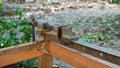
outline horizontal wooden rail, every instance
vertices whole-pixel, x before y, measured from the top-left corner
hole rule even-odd
[[[47,44],[47,49],[49,53],[42,53],[44,49],[42,49],[38,51],[37,49],[40,44],[41,43],[29,43],[16,46],[6,48],[0,49],[0,67],[1,67],[12,64],[26,60],[31,59],[36,57],[40,57],[38,58],[40,59],[38,65],[39,63],[38,68],[52,68],[52,56],[55,56],[57,58],[61,59],[61,60],[66,62],[72,65],[77,68],[97,68],[95,67],[100,68],[111,68],[108,65],[104,64],[89,58],[81,54],[77,51],[61,45],[54,42],[50,42],[48,43]],[[41,44],[44,45],[46,45],[46,41],[45,44]]]
[[[36,43],[26,43],[28,44],[17,45],[19,46],[14,46],[6,48],[0,49],[0,67],[1,67],[12,64],[26,60],[41,56],[43,54],[41,52],[37,51],[37,48],[36,47],[40,44]]]
[[[83,52],[87,54],[90,54],[91,55],[99,58],[107,61],[115,64],[120,65],[120,52],[118,51],[113,50],[113,49],[101,47],[93,44],[89,44],[78,41],[75,41],[71,42],[71,43],[68,47],[72,48],[73,49]]]
[[[106,65],[91,59],[82,55],[76,51],[74,50],[72,50],[59,44],[52,42],[48,44],[50,45],[49,46],[50,54],[68,63],[76,67],[77,68],[110,68],[110,67]]]

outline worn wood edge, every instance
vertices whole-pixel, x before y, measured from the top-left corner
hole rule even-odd
[[[70,50],[72,49],[63,46],[54,42],[50,42],[49,44],[49,48],[50,54],[62,60],[63,61],[64,61],[72,65],[77,68],[97,68],[95,67],[100,68],[111,68],[109,66],[96,61],[82,55],[75,50]]]
[[[114,64],[108,61],[98,58],[88,54],[81,52],[80,51],[81,54],[86,56],[91,59],[95,60],[99,62],[107,65],[111,67],[112,68],[120,68],[120,66],[116,64]]]
[[[112,55],[120,57],[120,52],[119,51],[115,51],[115,50],[108,48],[110,49],[102,47],[92,44],[89,44],[89,45],[86,43],[79,41],[73,41],[73,43],[79,44],[79,45],[88,47],[102,52],[108,53]]]
[[[30,50],[34,48],[37,48],[40,44],[36,42],[29,42],[31,43],[22,44],[18,45],[5,48],[1,48],[0,51],[0,56],[11,54],[15,53],[22,52]]]
[[[89,45],[85,43],[78,41],[74,41],[70,44],[72,45],[67,46],[69,47],[82,52],[86,53],[99,58],[110,62],[115,64],[120,65],[120,52],[116,52],[109,49],[108,49],[94,45],[90,44]]]

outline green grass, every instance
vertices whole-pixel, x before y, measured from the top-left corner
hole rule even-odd
[[[2,0],[0,0],[0,13],[2,10]]]

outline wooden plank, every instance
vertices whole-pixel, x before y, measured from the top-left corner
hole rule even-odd
[[[76,50],[86,53],[99,58],[110,62],[115,64],[120,65],[120,52],[107,48],[101,47],[93,44],[89,44],[89,45],[85,43],[78,41],[75,41],[71,42],[71,44],[67,47],[69,47]]]
[[[27,44],[15,46],[2,49],[0,49],[0,67],[1,67],[12,64],[26,60],[41,56],[43,54],[35,48],[37,45],[37,43],[27,43]]]
[[[38,58],[39,62],[38,60],[38,68],[54,68],[52,67],[53,63],[53,56],[48,53],[45,52],[49,51],[48,48],[49,48],[48,43],[49,42],[44,42],[43,44],[42,42],[43,49],[42,47],[41,52],[43,52],[43,55]]]
[[[0,49],[0,56],[11,54],[15,53],[22,52],[30,50],[34,48],[37,48],[39,45],[39,43],[33,42],[30,43],[22,44],[15,46],[13,46],[5,48]]]
[[[76,51],[74,50],[72,50],[68,48],[54,42],[50,42],[52,43],[49,43],[49,46],[50,54],[68,63],[76,67],[77,68],[97,68],[95,67],[100,68],[110,68],[110,67],[106,65],[91,59],[87,57],[82,55]]]
[[[39,59],[38,68],[53,68],[52,65],[53,61],[53,57],[51,55],[45,54],[39,57]]]

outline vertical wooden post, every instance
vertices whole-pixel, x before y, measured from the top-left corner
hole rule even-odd
[[[54,58],[50,55],[46,54],[41,56],[40,56],[38,60],[39,60],[38,67],[39,68],[53,68],[52,65],[53,61],[52,63],[53,59]]]
[[[53,56],[48,53],[49,51],[49,47],[48,43],[50,42],[44,42],[43,44],[42,42],[42,47],[44,47],[40,50],[43,52],[43,55],[38,58],[39,62],[38,60],[38,68],[54,68],[52,67],[53,63]]]

